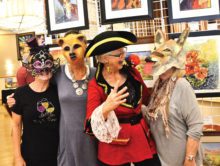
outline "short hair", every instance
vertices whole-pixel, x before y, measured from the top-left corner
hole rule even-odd
[[[65,37],[71,34],[79,34],[79,30],[72,30],[74,29],[67,31],[64,36]]]

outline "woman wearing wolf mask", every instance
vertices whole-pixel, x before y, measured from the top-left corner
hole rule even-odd
[[[181,35],[177,41],[171,40],[166,41],[162,31],[157,31],[155,38],[155,42],[156,50],[150,55],[156,62],[153,66],[152,70],[153,72],[153,76],[159,76],[153,88],[150,102],[147,108],[145,108],[147,119],[149,120],[151,131],[154,137],[162,166],[199,166],[202,164],[201,153],[201,149],[199,145],[199,140],[202,135],[203,125],[197,101],[193,90],[189,83],[183,78],[186,58],[183,50],[183,46],[189,33],[189,29],[186,29]]]

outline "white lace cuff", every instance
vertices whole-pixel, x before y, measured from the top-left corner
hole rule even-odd
[[[120,130],[121,128],[119,124],[118,120],[114,111],[109,112],[107,116],[107,120],[105,120],[103,116],[102,111],[103,104],[102,104],[94,110],[91,116],[91,127],[94,134],[99,141],[107,143],[111,143],[113,138],[117,138]]]

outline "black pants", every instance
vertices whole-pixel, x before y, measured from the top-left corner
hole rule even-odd
[[[159,158],[157,154],[156,154],[152,157],[154,158],[144,160],[144,161],[133,163],[135,166],[161,166],[161,164]],[[117,165],[113,165],[116,166],[130,166],[131,163],[125,163],[127,164]],[[100,162],[100,166],[112,166],[110,165]]]

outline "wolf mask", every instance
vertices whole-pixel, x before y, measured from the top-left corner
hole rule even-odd
[[[185,64],[186,58],[184,53],[183,52],[183,46],[189,34],[190,30],[189,28],[188,28],[184,30],[180,36],[177,41],[170,39],[171,40],[166,40],[164,35],[162,31],[158,29],[155,35],[155,51],[153,51],[151,55],[150,55],[153,61],[155,61],[155,63],[152,68],[152,73],[154,76],[158,76],[162,74],[172,67],[175,67],[179,69],[185,69]]]

